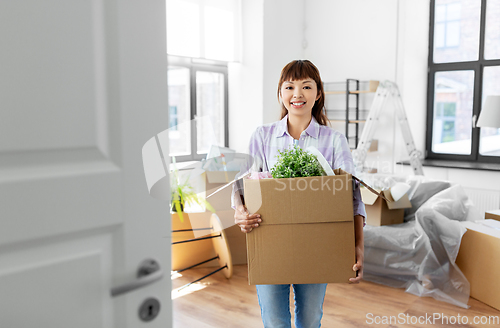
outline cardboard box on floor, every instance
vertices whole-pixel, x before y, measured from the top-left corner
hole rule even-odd
[[[212,239],[206,239],[193,242],[172,245],[172,271],[179,270],[207,260],[216,256]],[[240,227],[234,224],[234,210],[228,211],[218,211],[216,213],[223,225],[231,255],[233,265],[243,264],[247,264],[246,245],[245,234],[241,232]],[[188,230],[193,228],[198,229],[210,226],[210,217],[213,213],[209,211],[197,213],[184,213],[184,222],[180,222],[177,213],[172,213],[172,230]],[[192,231],[188,231],[172,232],[172,238],[173,242],[202,237],[210,232],[210,228],[205,231],[198,230],[196,234]],[[197,267],[219,267],[218,260],[214,260]]]
[[[365,206],[367,216],[366,221],[367,225],[376,226],[399,224],[404,222],[404,209],[413,207],[412,206],[406,193],[402,198],[395,202],[390,193],[390,189],[382,191],[380,192],[391,202],[388,202],[381,197],[371,192],[367,189],[361,188],[362,199]]]
[[[245,236],[238,227],[234,225],[234,211],[231,207],[231,187],[222,190],[208,199],[222,223],[225,230],[232,256],[233,264],[246,264],[246,259]],[[172,245],[172,270],[178,270],[202,262],[215,256],[215,251],[213,247],[213,243],[211,239],[207,239],[194,242]],[[205,171],[197,182],[199,187],[204,189],[207,196],[220,187],[233,180],[238,171]],[[184,213],[185,222],[181,222],[176,213],[172,214],[172,230],[188,230],[194,228],[202,228],[209,227],[209,222],[212,212],[207,211],[196,213]],[[180,232],[172,233],[172,242],[189,239],[193,239],[204,235],[203,231],[184,231]],[[210,267],[219,266],[218,262],[214,260],[199,266],[202,267]]]
[[[207,199],[215,210],[225,230],[231,252],[232,260],[234,265],[247,263],[246,245],[245,234],[241,232],[240,228],[234,224],[234,211],[231,207],[231,195],[232,189],[231,187],[227,187]],[[206,195],[209,195],[227,183],[233,180],[238,172],[239,171],[230,171],[226,172],[222,171],[205,171],[203,178],[205,182],[205,189]]]
[[[356,277],[352,268],[355,262],[355,244],[352,195],[353,186],[351,175],[337,168],[334,176],[324,176],[301,178],[279,179],[244,180],[245,203],[250,213],[259,213],[263,220],[260,226],[247,234],[247,249],[249,284],[266,284],[347,283],[351,277]]]
[[[245,234],[241,230],[234,222],[234,215],[235,211],[231,209],[227,211],[217,211],[216,213],[221,221],[222,225],[223,225],[231,253],[232,261],[233,265],[243,264],[247,264],[246,239]]]
[[[172,257],[171,262],[173,271],[180,270],[211,258],[215,257],[215,252],[212,240],[210,239],[172,245]],[[202,226],[207,227],[206,222],[209,222],[209,218],[212,213],[210,212],[203,212],[199,213],[183,213],[183,222],[181,222],[177,213],[172,213],[171,217],[172,221],[172,230],[177,232],[172,232],[172,242],[175,242],[192,239],[196,237],[193,231],[187,231],[194,227],[198,228]],[[215,260],[199,266],[204,267],[219,265]],[[207,234],[210,232],[207,228]]]
[[[456,261],[457,265],[470,283],[470,296],[490,306],[500,310],[500,280],[497,278],[500,271],[500,263],[498,260],[500,257],[500,222],[495,220],[483,220],[485,221],[467,222],[462,223],[468,228],[462,239],[459,252]]]

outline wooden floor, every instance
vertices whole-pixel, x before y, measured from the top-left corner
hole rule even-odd
[[[470,309],[464,309],[426,297],[422,298],[406,293],[402,290],[368,282],[363,282],[357,285],[347,284],[330,284],[327,289],[327,293],[324,304],[324,314],[321,327],[350,327],[354,328],[365,327],[499,327],[500,325],[490,324],[471,324],[475,316],[496,316],[500,321],[500,312],[472,298],[469,300]],[[192,269],[172,277],[173,299],[174,328],[196,328],[217,327],[244,328],[263,327],[255,287],[248,285],[246,265],[234,266],[234,276],[228,280],[219,272],[207,278],[201,282],[179,291],[177,289],[187,283],[195,280],[211,272],[215,268],[206,268]],[[421,315],[423,321],[426,315],[432,318],[434,313],[447,316],[450,324],[442,324],[441,320],[436,320],[434,324],[420,324],[415,322]],[[376,315],[381,322],[385,317],[388,321],[390,316],[395,316],[391,324],[385,323],[375,324]],[[402,317],[413,319],[414,325],[409,322],[401,324]],[[463,323],[466,316],[469,323],[465,324],[451,323],[459,317],[459,321]],[[293,304],[293,293],[291,293],[291,304]]]

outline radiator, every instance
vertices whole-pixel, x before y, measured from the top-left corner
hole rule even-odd
[[[464,190],[468,196],[474,204],[478,210],[482,218],[484,217],[484,213],[489,210],[493,210],[500,209],[500,190],[488,190],[469,188],[464,187]]]

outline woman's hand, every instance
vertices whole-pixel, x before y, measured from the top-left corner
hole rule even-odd
[[[364,254],[364,250],[359,247],[356,247],[356,257],[357,261],[354,265],[353,267],[353,271],[357,272],[357,274],[356,278],[351,278],[348,280],[352,283],[358,283],[362,280],[363,276],[363,270]]]
[[[363,276],[364,249],[364,237],[363,233],[364,219],[362,215],[357,215],[354,217],[355,233],[355,242],[356,258],[356,262],[353,267],[353,271],[357,272],[356,278],[351,278],[348,280],[352,283],[358,283],[362,280]]]
[[[262,222],[261,216],[257,213],[250,215],[247,209],[244,205],[238,205],[235,211],[234,219],[235,217],[235,222],[240,228],[242,232],[247,233],[252,231],[252,229],[258,227],[260,222]]]

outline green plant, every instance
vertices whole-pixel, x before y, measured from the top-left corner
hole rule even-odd
[[[303,150],[296,145],[292,148],[286,149],[282,151],[279,151],[277,156],[278,160],[274,167],[270,170],[273,178],[287,178],[302,177],[326,175],[326,174],[315,156]]]
[[[191,204],[195,203],[199,205],[204,205],[210,212],[215,212],[214,208],[210,204],[207,200],[202,197],[198,196],[194,191],[192,187],[189,183],[189,177],[183,183],[179,182],[179,177],[177,171],[178,170],[174,170],[173,178],[171,180],[171,203],[172,211],[178,213],[180,221],[184,223],[183,217],[183,213],[185,204]]]

